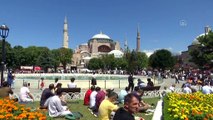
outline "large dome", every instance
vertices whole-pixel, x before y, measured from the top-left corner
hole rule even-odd
[[[92,39],[112,39],[110,37],[105,34],[104,35],[101,31],[100,34],[97,34],[92,37]]]

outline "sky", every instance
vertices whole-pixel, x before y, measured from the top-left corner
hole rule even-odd
[[[38,46],[47,47],[50,49],[56,49],[62,47],[63,37],[63,27],[65,16],[67,17],[68,23],[69,44],[69,48],[74,49],[79,45],[85,43],[95,35],[101,31],[115,41],[119,41],[122,48],[126,39],[131,50],[136,48],[136,43],[137,27],[139,27],[141,38],[141,51],[152,51],[163,48],[171,50],[173,52],[178,52],[187,50],[187,46],[191,44],[196,37],[204,32],[204,27],[208,25],[213,28],[213,0],[0,0],[1,7],[0,14],[0,24],[6,24],[10,29],[10,33],[6,40],[13,46],[20,45],[24,47],[33,46]]]

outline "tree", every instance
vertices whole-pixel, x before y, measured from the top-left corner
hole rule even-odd
[[[193,62],[201,68],[202,68],[207,65],[210,69],[211,68],[213,67],[213,32],[211,31],[209,32],[208,33],[208,34],[199,37],[198,40],[200,44],[197,44],[193,50],[192,48],[189,52],[192,58],[191,59],[192,63]]]
[[[102,68],[103,67],[103,63],[101,59],[97,58],[94,58],[90,59],[90,60],[88,64],[88,68],[92,70],[96,70]]]
[[[116,66],[115,58],[113,54],[109,54],[111,55],[104,55],[101,57],[101,61],[102,59],[104,66],[102,67],[106,70],[114,70]]]
[[[54,49],[50,51],[52,52],[51,53],[53,58],[52,61],[53,59],[53,64],[52,62],[54,69],[54,71],[57,71],[57,68],[60,64],[60,59],[59,55],[60,57],[60,53],[59,49]]]
[[[26,58],[27,60],[27,56],[23,47],[18,45],[19,46],[14,46],[12,50],[13,52],[14,57],[14,61],[12,67],[14,69],[19,69],[21,65],[22,66],[27,65]]]
[[[42,68],[46,74],[48,72],[48,68],[52,68],[53,66],[53,57],[49,49],[47,48],[45,49],[43,49],[37,60],[37,65],[41,67],[42,67]]]
[[[32,66],[36,66],[37,62],[37,60],[39,56],[42,51],[42,49],[46,49],[43,47],[30,46],[24,49],[24,53],[26,54],[26,65]]]
[[[149,60],[149,65],[153,68],[162,69],[162,70],[174,68],[173,67],[175,63],[174,62],[174,58],[171,53],[170,51],[163,49],[159,50],[158,50],[153,53],[150,57]]]
[[[63,69],[66,70],[66,68],[67,64],[71,63],[72,59],[71,61],[73,53],[73,51],[71,49],[67,48],[60,48],[59,51],[59,56],[60,62],[63,66]]]
[[[115,61],[117,62],[115,62],[117,66],[117,68],[119,68],[123,70],[126,70],[128,65],[127,61],[124,57],[122,58],[116,58]]]
[[[140,70],[146,68],[148,65],[148,56],[143,52],[137,52],[136,56],[137,54],[136,58],[137,56],[137,62],[138,70]]]

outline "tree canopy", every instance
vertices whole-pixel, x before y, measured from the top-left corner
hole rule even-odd
[[[209,32],[208,33],[208,34],[201,36],[198,38],[199,44],[198,44],[194,47],[196,48],[189,51],[191,56],[192,56],[191,61],[193,62],[201,68],[205,67],[203,66],[209,66],[207,67],[212,68],[213,66],[213,32],[211,31]]]
[[[169,69],[173,68],[174,64],[175,64],[175,60],[170,51],[163,49],[155,51],[150,57],[149,60],[149,65],[153,68],[161,69],[166,70],[164,69]]]

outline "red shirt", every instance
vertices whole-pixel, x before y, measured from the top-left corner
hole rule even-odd
[[[44,86],[44,82],[41,82],[40,87],[43,88]]]
[[[87,92],[85,94],[84,101],[84,105],[89,105],[90,100],[90,96],[92,92],[92,90],[91,89],[87,90]]]

